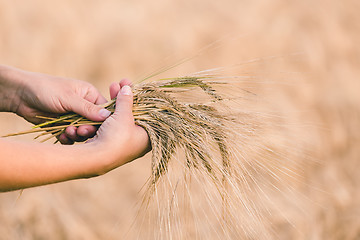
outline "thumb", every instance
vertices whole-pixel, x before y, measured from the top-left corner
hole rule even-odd
[[[121,118],[129,116],[131,119],[131,121],[133,117],[132,116],[133,98],[133,94],[130,86],[126,85],[124,85],[117,94],[116,107],[114,114],[116,116],[121,116]]]
[[[77,103],[73,105],[71,111],[72,111],[85,117],[90,120],[95,121],[104,121],[111,113],[110,111],[100,106],[88,101],[87,100],[82,98],[77,98]]]

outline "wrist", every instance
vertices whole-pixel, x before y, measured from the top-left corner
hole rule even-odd
[[[23,78],[20,76],[24,73],[21,70],[11,67],[3,65],[0,65],[0,111],[11,112],[16,112],[17,109],[21,102],[21,96],[24,89]]]
[[[86,178],[103,175],[112,170],[122,165],[123,165],[129,161],[123,153],[125,153],[120,146],[112,146],[112,144],[108,144],[103,142],[98,141],[94,141],[94,142],[78,145],[82,150],[83,154],[80,155],[85,156],[83,155],[90,156],[87,158],[88,164],[87,162],[87,167],[82,175],[82,178]]]

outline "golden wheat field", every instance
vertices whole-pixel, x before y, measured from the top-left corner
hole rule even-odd
[[[149,1],[81,0],[45,1],[0,0],[0,63],[32,71],[85,80],[95,85],[107,97],[110,83],[126,77],[136,82],[162,67],[178,63],[183,59],[192,58],[176,67],[160,74],[164,77],[177,77],[223,66],[231,76],[239,76],[230,89],[219,89],[239,100],[229,107],[247,113],[241,120],[247,133],[247,138],[233,141],[234,149],[241,149],[232,153],[249,166],[246,176],[256,187],[239,189],[243,211],[230,204],[229,210],[238,209],[226,220],[216,217],[221,204],[218,199],[207,200],[215,191],[207,181],[192,184],[191,207],[176,198],[188,190],[180,181],[177,197],[173,192],[179,172],[169,169],[168,175],[169,185],[164,184],[146,210],[138,212],[143,195],[143,187],[151,173],[150,154],[100,177],[26,189],[21,196],[19,191],[0,194],[0,239],[189,239],[317,239],[335,240],[360,239],[360,105],[360,2],[356,0],[323,0],[315,1],[257,0],[249,1],[237,0]],[[13,114],[0,113],[0,136],[28,129],[32,126]],[[227,234],[222,231],[224,222],[237,230]],[[32,136],[13,137],[21,141],[34,141]],[[249,168],[257,164],[263,167]]]

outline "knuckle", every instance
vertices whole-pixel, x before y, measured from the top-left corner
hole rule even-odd
[[[84,102],[83,106],[83,110],[84,114],[86,114],[91,113],[94,109],[94,105],[89,102]]]

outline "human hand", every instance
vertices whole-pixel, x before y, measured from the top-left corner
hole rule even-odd
[[[131,83],[127,80],[123,80],[119,83],[113,83],[110,87],[110,95],[112,99],[117,96],[115,112],[105,120],[96,133],[96,136],[87,143],[96,145],[99,149],[106,150],[109,161],[107,164],[106,172],[144,155],[151,150],[149,138],[146,131],[142,127],[135,125],[135,124],[132,112],[133,100],[133,96],[130,85]]]
[[[12,98],[9,105],[8,110],[14,112],[28,121],[35,124],[40,124],[43,120],[35,116],[53,117],[66,112],[75,112],[93,121],[104,121],[110,115],[109,111],[99,105],[106,103],[106,99],[102,96],[96,88],[89,83],[77,80],[51,76],[49,75],[24,71],[14,68],[6,67],[6,74],[2,74],[2,82],[7,85],[4,87],[9,95],[11,93]],[[68,127],[64,133],[58,137],[61,143],[66,144],[71,144],[75,141],[82,141],[94,136],[97,128],[93,126],[85,125],[77,128],[73,126]]]

